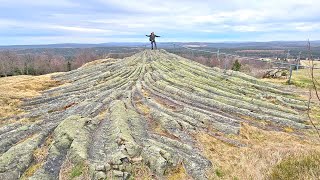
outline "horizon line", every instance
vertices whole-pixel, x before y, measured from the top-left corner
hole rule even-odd
[[[160,41],[156,42],[159,44],[164,43],[209,43],[213,44],[218,43],[261,43],[280,42],[306,42],[309,40],[307,39],[305,40],[282,40],[264,41]],[[126,43],[130,44],[139,43],[148,43],[149,45],[149,42],[143,41],[131,41],[125,42],[111,42],[93,43],[60,43],[42,44],[11,44],[13,45],[0,44],[0,47],[22,46],[41,46],[60,45],[95,45],[112,44],[122,44]],[[310,40],[310,42],[320,41],[320,40]]]

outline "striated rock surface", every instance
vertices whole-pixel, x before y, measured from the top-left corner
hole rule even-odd
[[[216,137],[227,143],[242,147],[241,143],[223,136],[225,134],[238,134],[242,121],[258,126],[263,122],[274,128],[289,127],[295,129],[308,128],[303,117],[300,112],[306,110],[305,102],[298,99],[290,92],[283,90],[279,86],[263,82],[242,73],[230,71],[224,72],[217,68],[210,68],[161,50],[157,51],[146,50],[124,59],[109,59],[89,64],[71,72],[54,75],[54,79],[66,84],[43,92],[41,96],[24,101],[23,108],[27,113],[21,116],[4,119],[2,121],[16,120],[16,122],[0,128],[0,179],[18,179],[34,162],[34,151],[43,146],[48,136],[52,137],[46,157],[39,167],[30,175],[29,179],[59,179],[63,165],[67,160],[75,164],[86,162],[89,167],[89,178],[94,179],[103,179],[111,176],[115,179],[128,179],[136,162],[145,163],[157,177],[161,178],[171,169],[183,164],[189,176],[195,179],[207,179],[207,170],[214,166],[203,154],[197,145],[194,134],[201,131],[220,135]],[[20,119],[33,119],[27,123],[19,123]]]

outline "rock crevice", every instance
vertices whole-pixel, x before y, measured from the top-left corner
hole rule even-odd
[[[238,135],[242,121],[254,124],[266,121],[275,127],[309,128],[300,112],[306,108],[303,101],[299,100],[291,93],[284,90],[279,86],[263,82],[242,73],[230,71],[224,72],[217,68],[210,68],[169,53],[163,50],[157,51],[145,50],[130,57],[122,59],[109,59],[89,64],[73,71],[53,76],[55,80],[67,82],[63,85],[43,92],[41,96],[25,100],[23,107],[27,113],[16,119],[31,118],[36,120],[23,126],[13,124],[0,128],[0,178],[9,175],[10,179],[17,179],[33,161],[33,151],[41,146],[42,140],[46,135],[53,133],[53,141],[50,146],[49,153],[41,167],[32,175],[30,179],[58,179],[64,161],[69,160],[74,164],[85,162],[89,165],[89,176],[93,179],[102,179],[110,176],[121,179],[130,177],[136,162],[146,164],[157,177],[164,177],[169,170],[183,164],[189,176],[195,179],[207,179],[207,170],[211,168],[212,164],[198,147],[194,135],[200,131],[207,132],[211,134],[219,134],[219,139],[240,147],[241,143],[223,137],[224,133]],[[277,100],[276,105],[269,98]],[[15,156],[23,157],[20,161]]]

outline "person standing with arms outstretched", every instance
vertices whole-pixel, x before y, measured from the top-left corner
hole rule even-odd
[[[155,35],[153,31],[150,35],[146,35],[148,38],[149,36],[149,39],[151,43],[151,47],[152,51],[154,48],[153,47],[153,43],[155,47],[155,49],[157,49],[156,40],[155,42],[155,37],[161,37],[156,35]]]

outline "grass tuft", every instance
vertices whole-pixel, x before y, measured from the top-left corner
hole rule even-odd
[[[28,167],[28,168],[24,173],[20,179],[22,180],[26,180],[30,178],[28,177],[30,177],[44,164],[40,163],[36,163],[38,164],[34,164]]]
[[[72,168],[70,173],[70,177],[73,178],[81,176],[85,168],[84,163],[80,163],[78,164],[73,167]]]
[[[187,174],[187,173],[183,165],[184,164],[181,164],[176,167],[177,168],[170,169],[167,175],[167,179],[170,180],[182,180],[182,179],[184,180],[191,179]]]
[[[234,138],[242,143],[247,145],[247,147],[235,147],[225,143],[205,133],[199,133],[195,136],[199,143],[199,148],[203,151],[205,156],[210,160],[215,167],[216,168],[208,173],[210,179],[268,179],[269,176],[272,169],[276,166],[284,159],[291,156],[296,156],[309,154],[317,149],[320,149],[320,144],[310,140],[300,138],[293,133],[270,131],[263,130],[249,125],[243,122],[240,132],[240,136],[235,136]]]
[[[215,172],[216,175],[221,178],[222,176],[223,178],[224,174],[220,169],[216,169]]]
[[[287,158],[283,160],[277,165],[273,168],[270,177],[271,180],[277,180],[298,179],[319,179],[320,177],[320,152],[317,152],[305,155],[292,156]]]

